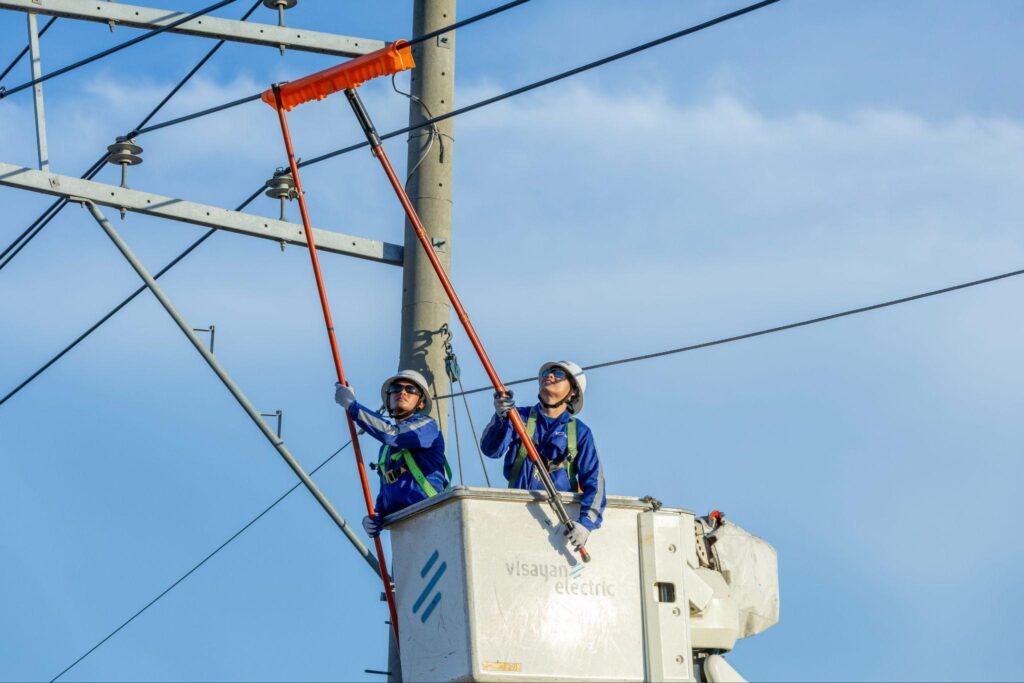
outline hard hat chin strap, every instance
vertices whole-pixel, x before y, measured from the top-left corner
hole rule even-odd
[[[559,401],[552,404],[546,403],[540,394],[537,395],[538,400],[543,407],[547,409],[554,409],[564,405],[569,406],[569,411],[572,412],[571,405],[571,401],[576,397],[576,391],[574,390],[568,393],[564,398]]]

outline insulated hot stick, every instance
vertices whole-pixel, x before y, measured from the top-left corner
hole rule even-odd
[[[277,84],[262,94],[262,100],[276,108],[285,131],[284,111],[314,99],[320,100],[343,89],[371,147],[373,155],[378,158],[418,238],[461,322],[496,391],[508,393],[484,348],[442,265],[434,252],[426,231],[382,147],[380,139],[355,89],[364,82],[373,78],[392,74],[415,67],[409,43],[400,40],[377,51],[286,84]],[[560,522],[570,529],[576,522],[569,518],[560,497],[518,412],[513,410],[509,414],[513,426],[520,438],[548,496],[549,502]],[[309,234],[308,224],[299,187],[300,209]],[[579,552],[584,563],[591,559],[587,550],[582,547]],[[297,167],[291,154],[290,163],[298,184]],[[326,302],[321,288],[322,299]]]
[[[275,85],[272,89],[292,176],[295,183],[295,187],[313,269],[337,376],[339,382],[346,384],[345,377],[327,297],[323,282],[313,234],[289,131],[279,86]],[[346,410],[346,417],[365,503],[368,515],[374,516],[375,512],[360,446],[354,421]],[[396,643],[399,643],[398,622],[397,609],[380,537],[374,538],[377,558],[380,568]]]
[[[373,154],[380,162],[418,238],[462,324],[482,364],[496,391],[505,395],[507,391],[491,362],[449,278],[432,247],[429,237],[402,184],[395,172],[382,146],[381,141],[355,89],[347,88],[345,93],[366,136]],[[546,468],[543,464],[532,440],[527,433],[526,427],[517,410],[511,410],[508,414],[546,491],[550,503],[560,522],[570,529],[576,522],[570,519]],[[580,548],[579,552],[583,562],[589,562],[591,558],[586,548]]]

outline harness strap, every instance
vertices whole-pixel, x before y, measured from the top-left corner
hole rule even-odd
[[[508,478],[508,488],[514,488],[514,483],[518,478],[521,471],[527,455],[527,450],[524,444],[521,443],[519,449]],[[536,431],[537,417],[537,411],[531,407],[526,427],[527,434],[532,442]]]
[[[390,446],[385,446],[378,462],[378,470],[384,475],[389,457],[392,462],[402,459],[405,467],[418,485],[428,498],[436,496],[438,492],[425,476],[413,457],[409,449],[403,449],[390,455]],[[450,486],[452,475],[446,456],[444,462],[444,469],[446,477],[449,483],[445,488],[446,491]]]
[[[579,490],[574,463],[578,455],[577,425],[575,417],[570,417],[567,427],[568,454],[565,463],[571,491]],[[514,482],[518,479],[527,456],[526,445],[521,443],[509,474],[508,483],[508,488],[514,488]],[[526,427],[527,434],[532,442],[534,438],[538,416],[535,408],[531,408]]]
[[[567,464],[566,464],[570,487],[571,491],[579,491],[579,487],[576,474],[575,461],[578,455],[577,428],[576,419],[572,416],[567,425],[567,435],[568,447]]]

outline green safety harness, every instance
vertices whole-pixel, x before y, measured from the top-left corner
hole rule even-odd
[[[438,492],[425,476],[408,449],[403,449],[390,455],[390,446],[385,446],[377,464],[378,470],[386,483],[393,484],[406,472],[410,473],[415,481],[428,498],[436,496]],[[444,470],[449,484],[444,488],[448,490],[452,478],[452,473],[446,458],[444,458]],[[388,462],[397,462],[400,458],[404,461],[403,465],[389,469],[385,469]]]
[[[579,490],[574,464],[578,454],[577,431],[577,425],[575,417],[571,417],[566,427],[568,446],[568,454],[564,463],[568,477],[571,492]],[[512,488],[520,473],[527,456],[526,445],[521,443],[519,449],[508,478],[508,487]],[[532,441],[535,435],[538,416],[536,409],[531,408],[526,427],[528,437]],[[549,467],[550,472],[561,468],[562,464],[553,468]]]

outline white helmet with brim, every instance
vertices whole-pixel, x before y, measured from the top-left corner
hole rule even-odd
[[[570,382],[574,385],[575,391],[575,395],[568,405],[570,412],[574,414],[578,414],[582,410],[587,382],[583,369],[577,364],[571,361],[561,361],[552,361],[544,363],[541,367],[538,373],[538,380],[542,381],[544,376],[551,367],[561,367],[568,373]]]
[[[390,406],[388,398],[387,391],[391,384],[398,380],[405,380],[419,387],[421,391],[421,395],[424,405],[422,412],[429,412],[431,405],[431,397],[429,387],[425,379],[419,372],[409,369],[405,369],[398,372],[387,379],[381,386],[381,398],[386,408]]]

